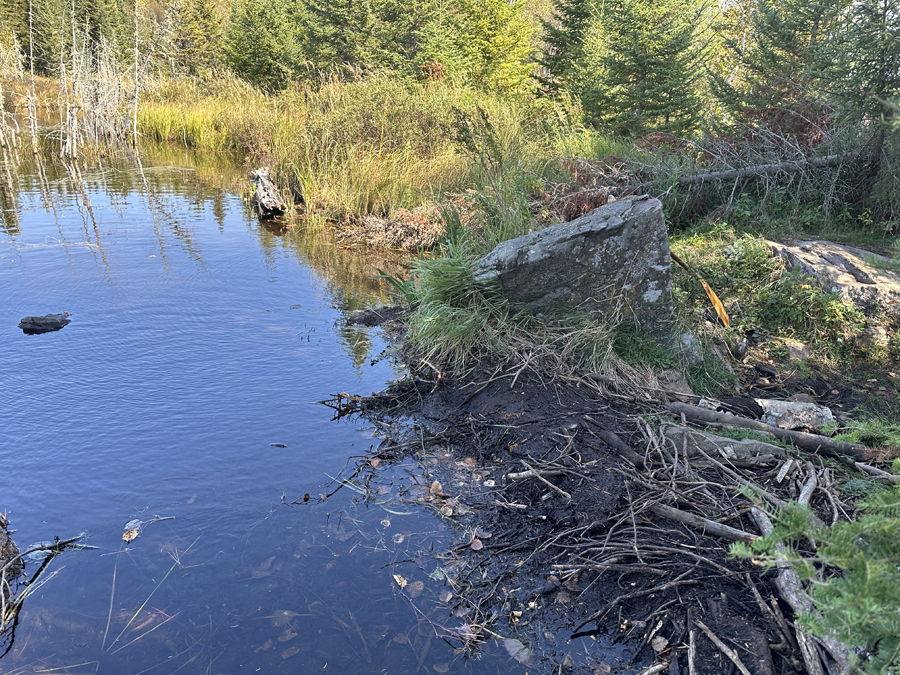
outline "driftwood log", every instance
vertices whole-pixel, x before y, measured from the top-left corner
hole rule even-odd
[[[867,459],[866,449],[864,445],[840,442],[824,436],[774,427],[762,422],[719,412],[679,402],[672,402],[664,406],[669,410],[690,420],[711,424],[721,424],[769,433],[781,440],[788,441],[804,451],[835,457],[845,461],[850,460],[861,462]]]
[[[260,221],[282,216],[286,209],[286,205],[269,175],[269,167],[261,167],[250,172],[250,176],[255,185],[255,192],[251,200],[252,205],[256,208]]]

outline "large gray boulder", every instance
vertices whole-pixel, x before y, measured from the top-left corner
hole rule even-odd
[[[634,320],[651,336],[664,342],[671,339],[672,315],[670,252],[662,205],[659,200],[645,197],[625,197],[596,209],[573,221],[556,225],[500,244],[479,262],[474,272],[479,281],[499,280],[504,295],[512,304],[527,305],[536,316],[567,310],[577,310],[605,316],[609,320]]]

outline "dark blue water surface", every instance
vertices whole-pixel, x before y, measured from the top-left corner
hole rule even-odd
[[[425,553],[432,543],[445,550],[450,529],[419,506],[401,501],[399,478],[417,470],[413,461],[380,472],[381,505],[346,487],[323,502],[331,478],[378,442],[362,420],[332,421],[332,410],[312,403],[342,391],[364,393],[378,390],[398,374],[389,360],[370,363],[385,347],[378,333],[344,324],[346,310],[377,305],[389,299],[372,272],[391,262],[349,253],[298,229],[271,232],[250,217],[235,189],[241,174],[179,158],[180,167],[162,162],[69,170],[48,167],[46,183],[28,168],[19,168],[12,199],[6,194],[0,238],[0,364],[4,410],[0,427],[0,503],[19,546],[84,533],[93,550],[69,551],[53,560],[26,601],[0,672],[105,673],[304,673],[523,672],[501,649],[488,647],[486,659],[465,661],[437,637],[432,621],[454,621],[439,609],[443,561]],[[28,336],[16,327],[22,316],[70,312],[71,323],[59,332]],[[425,582],[421,595],[400,594],[394,575]],[[127,522],[143,522],[134,542],[121,540]]]

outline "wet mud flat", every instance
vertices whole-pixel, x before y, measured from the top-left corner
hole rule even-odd
[[[813,482],[808,501],[825,522],[833,522],[847,506],[833,487],[833,471],[822,463],[794,461],[786,472],[786,456],[737,457],[726,448],[717,454],[687,452],[687,442],[673,443],[665,430],[672,421],[658,401],[643,401],[602,390],[586,379],[556,378],[514,365],[483,364],[462,381],[406,379],[375,396],[342,401],[341,411],[360,413],[375,423],[385,440],[371,454],[374,466],[416,453],[428,470],[415,499],[457,526],[458,538],[449,550],[435,553],[454,571],[441,598],[458,629],[440,637],[454,645],[460,658],[477,658],[481,649],[501,638],[510,655],[531,673],[802,673],[806,672],[789,606],[779,599],[774,572],[729,554],[731,543],[761,534],[750,513],[754,502],[740,486],[757,488],[773,503],[796,497]],[[669,517],[672,512],[694,517],[687,525]],[[409,436],[409,419],[416,419],[418,432]],[[813,644],[826,667],[829,655]]]

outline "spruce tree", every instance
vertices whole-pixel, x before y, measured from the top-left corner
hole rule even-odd
[[[553,0],[554,11],[551,21],[542,20],[544,47],[543,53],[537,60],[543,70],[536,77],[544,94],[553,95],[572,90],[578,66],[583,63],[585,38],[595,11],[593,0]]]
[[[222,39],[221,22],[215,7],[210,0],[177,0],[175,7],[175,33],[172,39],[173,52],[172,57],[176,68],[179,72],[193,76],[208,77],[214,70],[218,62]]]
[[[684,3],[673,0],[616,0],[606,5],[601,21],[606,40],[605,52],[599,60],[600,68],[592,87],[583,97],[586,111],[593,121],[619,134],[641,134],[650,131],[662,131],[682,135],[691,133],[700,121],[701,101],[697,91],[697,68],[700,55],[695,40],[695,33],[700,17],[700,7],[685,7]]]
[[[371,64],[371,57],[376,48],[376,34],[377,22],[372,0],[306,0],[306,15],[304,51],[310,62],[317,68],[326,70],[336,66],[352,66],[365,67]]]
[[[300,55],[298,22],[295,9],[285,0],[268,0],[262,3],[255,0],[237,0],[233,8],[229,28],[225,38],[224,55],[229,66],[240,76],[263,87],[278,88],[283,86],[296,71]]]

